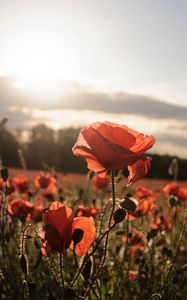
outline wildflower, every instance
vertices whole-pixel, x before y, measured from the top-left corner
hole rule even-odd
[[[128,183],[131,184],[146,174],[150,167],[151,163],[151,159],[145,156],[144,155],[145,151],[152,147],[155,142],[155,137],[142,134],[124,125],[108,122],[98,122],[92,124],[87,127],[82,129],[78,137],[77,141],[72,150],[74,155],[85,158],[89,169],[95,171],[102,177],[106,176],[107,171],[123,169],[128,167],[130,174]]]
[[[107,175],[104,177],[102,177],[97,174],[93,177],[92,181],[93,185],[96,189],[101,190],[107,187],[109,183],[110,179],[109,175]]]
[[[130,219],[132,219],[142,217],[148,214],[154,207],[154,200],[151,198],[146,199],[140,200],[138,204],[135,212],[130,212],[129,215]]]
[[[33,208],[32,204],[28,201],[21,200],[17,199],[18,200],[13,200],[8,206],[8,210],[11,215],[18,217],[27,217],[31,212],[32,214]]]
[[[172,195],[176,197],[180,200],[184,200],[187,199],[187,189],[185,188],[180,187],[178,183],[176,182],[172,182],[168,184],[163,188],[163,190],[167,197],[168,196]]]
[[[51,176],[51,175],[47,173],[41,172],[40,175],[37,176],[34,181],[36,186],[43,189],[53,190],[54,187],[56,182],[56,179]]]
[[[75,216],[78,217],[82,216],[89,217],[93,217],[93,218],[97,216],[99,213],[99,209],[95,207],[84,207],[83,205],[79,205],[79,206],[76,212],[75,211]]]
[[[29,182],[27,177],[23,175],[19,175],[19,176],[14,177],[14,182],[17,189],[20,193],[24,193],[28,190],[29,186]]]
[[[131,231],[129,239],[130,252],[130,256],[132,259],[136,258],[136,252],[139,251],[144,251],[145,241],[140,231],[139,231],[134,228]],[[122,245],[126,247],[127,240],[127,236],[125,235],[123,235],[122,238]]]
[[[75,252],[78,256],[82,256],[86,254],[89,249],[90,248],[95,236],[95,224],[92,217],[89,218],[81,216],[81,217],[74,218],[71,208],[64,206],[62,206],[56,209],[52,209],[55,207],[50,208],[44,215],[45,229],[45,238],[49,244],[52,249],[61,253],[65,254],[65,250],[69,247],[73,249],[74,247],[74,243],[72,239],[73,233],[74,235],[74,230],[79,229],[83,231],[83,236],[81,240],[76,244],[75,248]]]

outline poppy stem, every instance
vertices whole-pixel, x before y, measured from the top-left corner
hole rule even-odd
[[[65,284],[64,283],[63,268],[63,257],[61,251],[59,254],[60,269],[61,283],[63,294],[64,297]]]
[[[177,245],[175,253],[172,260],[171,266],[167,274],[162,288],[163,292],[163,296],[165,296],[165,293],[167,285],[168,280],[172,272],[172,270],[174,266],[174,264],[177,258],[178,253],[180,249],[184,236],[186,230],[187,220],[187,214],[183,222],[179,238],[178,245]]]
[[[85,280],[85,278],[83,274],[82,274],[82,270],[80,266],[79,268],[79,264],[76,256],[75,249],[76,245],[74,242],[73,250],[73,254],[74,258],[78,271],[79,275],[80,273],[84,279],[88,285],[89,285],[92,290],[92,291],[94,294],[96,298],[96,299],[100,299],[97,295],[96,291],[95,290],[89,281],[89,279]]]
[[[96,273],[92,280],[91,284],[93,285],[93,284],[97,279],[104,265],[106,259],[107,251],[109,236],[111,229],[112,228],[116,225],[115,222],[113,226],[111,226],[113,215],[114,214],[116,201],[115,200],[115,173],[113,169],[111,172],[111,178],[112,196],[112,208],[110,214],[108,225],[108,230],[106,232],[106,236],[104,248],[104,252],[102,260],[97,272]],[[86,294],[85,299],[89,292],[90,288]]]

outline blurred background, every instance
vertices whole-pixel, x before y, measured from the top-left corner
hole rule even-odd
[[[58,169],[71,170],[79,172],[85,170],[82,160],[72,157],[71,148],[75,141],[81,127],[93,122],[106,120],[125,124],[137,130],[156,136],[156,144],[153,148],[151,154],[157,158],[162,156],[162,161],[158,167],[158,160],[153,167],[150,176],[166,176],[167,170],[173,156],[179,157],[183,167],[181,178],[186,178],[184,167],[187,157],[187,79],[186,75],[187,65],[187,17],[187,2],[183,0],[159,0],[155,1],[145,0],[65,0],[0,0],[0,120],[7,116],[8,122],[4,119],[1,124],[0,145],[0,154],[3,164],[9,166],[20,166],[19,153],[20,148],[29,168],[41,168],[43,163]]]

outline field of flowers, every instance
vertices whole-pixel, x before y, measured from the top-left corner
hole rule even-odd
[[[13,300],[95,299],[138,300],[144,299],[181,300],[187,299],[187,182],[177,182],[176,168],[173,169],[173,181],[143,179],[151,166],[151,159],[144,154],[155,142],[153,136],[146,136],[125,126],[105,122],[95,123],[82,130],[73,149],[73,154],[85,158],[89,169],[87,175],[57,173],[53,170],[33,171],[2,168],[0,182],[0,234],[1,238],[0,255],[0,299]],[[127,178],[123,171],[126,167],[130,173]]]

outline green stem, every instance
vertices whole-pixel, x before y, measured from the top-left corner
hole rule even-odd
[[[65,284],[64,283],[63,268],[63,257],[61,251],[59,254],[60,269],[61,282],[63,297],[64,297]]]
[[[173,267],[177,257],[179,251],[183,240],[184,235],[186,230],[187,220],[187,216],[186,214],[185,220],[183,222],[181,230],[179,239],[177,247],[174,255],[172,261],[171,266],[166,276],[163,286],[162,291],[163,289],[163,294],[164,296],[165,292],[167,286],[167,282],[172,272]]]
[[[111,227],[114,227],[112,226],[111,226],[113,215],[115,210],[115,206],[116,202],[115,197],[115,177],[113,169],[111,172],[111,177],[112,195],[112,207],[109,219],[108,225],[108,229],[106,234],[106,238],[104,248],[104,253],[102,261],[97,272],[93,278],[91,283],[93,286],[93,284],[98,277],[104,265],[106,258],[108,243],[110,231]],[[86,298],[89,293],[90,289],[89,289],[86,294],[85,296],[85,300]],[[115,226],[116,224],[113,225]]]

